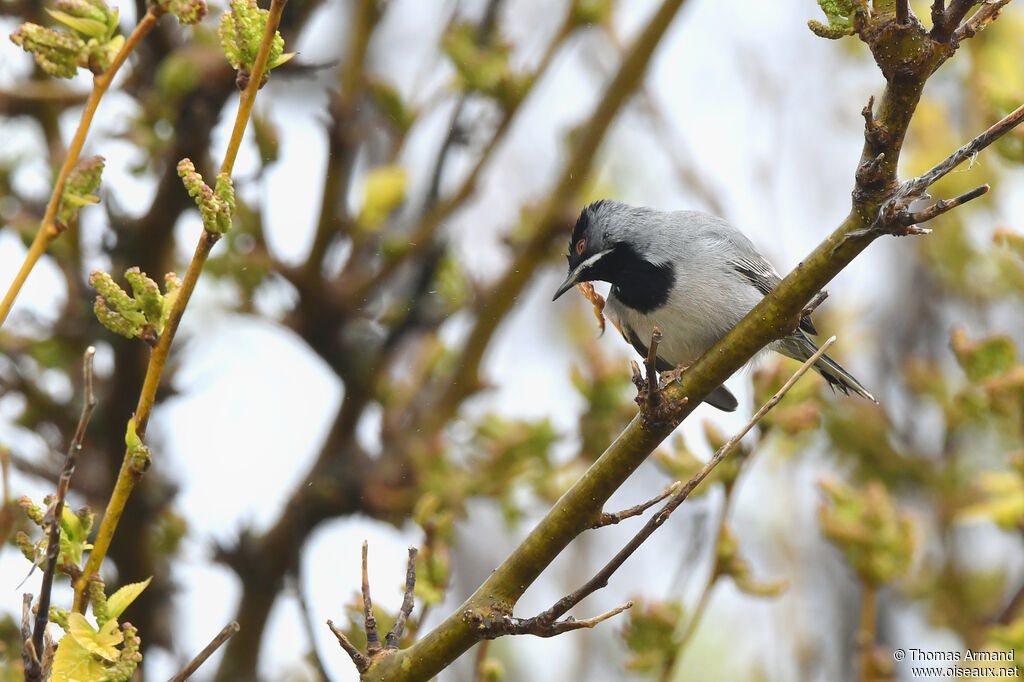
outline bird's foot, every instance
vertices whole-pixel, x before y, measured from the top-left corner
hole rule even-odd
[[[666,386],[674,382],[678,381],[680,377],[688,368],[692,366],[693,362],[692,361],[679,364],[675,368],[666,371],[661,374],[661,385]]]
[[[644,364],[646,372],[642,373],[638,364],[633,360],[632,365],[633,382],[637,389],[636,403],[640,406],[641,413],[650,425],[677,425],[680,420],[678,415],[681,409],[688,401],[686,397],[676,400],[667,399],[661,389],[661,385],[666,385],[673,380],[692,363],[685,364],[662,374],[663,378],[671,374],[670,378],[660,385],[656,368],[657,356],[657,349],[662,337],[660,330],[656,327],[653,332],[648,354]]]

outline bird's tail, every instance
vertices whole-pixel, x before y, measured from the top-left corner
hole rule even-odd
[[[814,363],[814,368],[835,391],[837,389],[848,395],[852,392],[877,403],[873,395],[854,377],[838,363],[827,355],[823,355]],[[785,355],[803,362],[807,360],[818,350],[817,346],[805,332],[799,330],[796,334],[779,341],[776,345],[776,349]]]

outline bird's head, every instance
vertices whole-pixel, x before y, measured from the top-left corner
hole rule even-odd
[[[567,276],[555,293],[553,300],[558,298],[576,284],[593,280],[612,281],[614,255],[617,249],[621,249],[623,241],[609,229],[617,202],[603,200],[592,203],[583,209],[574,227],[569,242],[569,250],[567,255],[569,271]]]

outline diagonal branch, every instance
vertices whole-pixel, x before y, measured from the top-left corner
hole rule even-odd
[[[505,613],[495,619],[487,609],[472,612],[468,616],[482,637],[492,638],[508,634],[531,634],[547,638],[580,627],[589,627],[630,607],[632,603],[592,620],[590,624],[580,625],[587,621],[576,621],[570,618],[563,621],[557,620],[586,597],[607,585],[612,576],[625,562],[671,515],[687,498],[690,493],[728,456],[733,452],[741,440],[782,398],[814,364],[837,339],[833,336],[827,340],[753,416],[740,431],[722,445],[700,471],[680,487],[672,486],[675,490],[670,499],[618,553],[582,587],[556,602],[551,608],[532,618],[526,619],[516,619]]]
[[[89,346],[84,353],[83,366],[84,399],[82,411],[76,430],[68,449],[58,483],[56,499],[50,510],[52,516],[46,553],[46,563],[43,574],[32,639],[35,652],[43,652],[44,635],[48,621],[52,585],[60,549],[61,522],[67,494],[77,461],[78,456],[81,452],[86,429],[97,403],[93,386],[93,358],[95,354],[95,347]],[[26,668],[26,681],[34,678]]]
[[[181,671],[169,680],[169,682],[183,682],[189,678],[215,651],[240,630],[240,626],[236,621],[232,621],[223,628],[199,654]]]

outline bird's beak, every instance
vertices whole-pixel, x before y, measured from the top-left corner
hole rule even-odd
[[[578,267],[569,272],[569,273],[557,290],[553,297],[552,301],[556,300],[577,283],[577,279],[582,268]]]
[[[613,249],[607,249],[590,257],[583,261],[570,271],[565,279],[559,287],[554,295],[552,301],[556,300],[568,290],[581,281],[587,281],[580,279],[585,269],[591,266],[606,255],[610,253]]]

